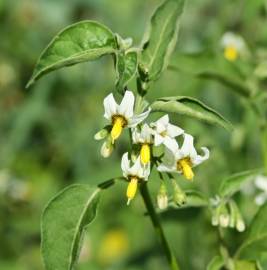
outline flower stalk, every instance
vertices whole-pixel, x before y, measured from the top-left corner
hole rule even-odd
[[[141,194],[146,207],[148,213],[152,222],[154,229],[158,237],[161,244],[171,270],[180,270],[180,268],[174,255],[170,247],[164,234],[164,232],[157,214],[156,213],[147,187],[147,183],[145,182],[141,184],[140,189]]]

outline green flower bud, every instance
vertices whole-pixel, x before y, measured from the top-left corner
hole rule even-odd
[[[167,190],[165,184],[164,185],[163,181],[160,187],[159,192],[157,196],[157,202],[158,208],[162,210],[167,208],[168,206],[168,199]]]
[[[227,207],[223,204],[222,204],[218,207],[219,209],[219,224],[220,226],[225,228],[229,226],[230,222],[230,217]]]
[[[109,135],[108,137],[104,143],[103,144],[101,148],[101,155],[105,158],[109,157],[112,153],[114,148],[114,144],[113,146],[111,138]]]
[[[106,138],[109,133],[108,128],[106,127],[102,129],[95,134],[94,137],[95,140],[101,140],[105,138]]]
[[[186,195],[185,193],[180,187],[174,179],[172,179],[173,191],[173,199],[174,203],[178,205],[179,206],[180,206],[186,203]]]

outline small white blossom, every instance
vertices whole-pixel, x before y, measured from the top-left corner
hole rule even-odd
[[[261,190],[260,194],[257,195],[255,199],[255,203],[258,205],[263,205],[267,200],[267,177],[262,175],[258,175],[255,180],[255,185],[257,189]]]
[[[151,145],[153,142],[153,138],[152,133],[153,135],[153,130],[150,128],[148,124],[144,124],[141,129],[141,131],[140,131],[136,128],[133,129],[132,137],[133,141],[134,144],[138,144],[141,145],[140,154],[141,163],[146,166],[147,165],[150,163],[151,159]]]
[[[198,165],[209,158],[209,150],[205,147],[201,148],[204,153],[204,156],[198,155],[193,143],[193,137],[188,134],[184,134],[184,140],[183,144],[180,149],[176,141],[170,141],[166,146],[165,154],[163,159],[163,163],[158,166],[158,171],[175,172],[182,173],[187,179],[191,180],[194,175],[192,168]]]
[[[240,36],[231,32],[226,32],[223,36],[222,35],[221,44],[224,50],[224,55],[226,59],[230,61],[234,61],[241,55],[246,51],[246,45],[244,39]]]
[[[111,135],[113,142],[119,137],[123,129],[127,127],[135,127],[140,123],[149,115],[150,109],[140,114],[134,114],[134,107],[135,99],[134,94],[130,91],[126,91],[122,100],[120,104],[117,104],[112,93],[107,96],[104,100],[104,107],[105,111],[104,116],[107,120],[109,120],[112,126]]]
[[[127,178],[130,177],[136,177],[141,180],[147,180],[149,176],[150,172],[150,166],[146,167],[142,166],[140,159],[140,156],[138,156],[138,157],[132,165],[131,166],[131,162],[128,158],[128,152],[123,154],[121,164],[121,168],[123,172],[123,176]]]
[[[161,144],[165,144],[165,145],[174,140],[174,138],[184,133],[184,130],[176,126],[169,123],[169,116],[166,114],[155,122],[150,125],[154,128],[154,141],[155,146],[157,146]]]
[[[139,156],[132,165],[131,162],[128,158],[128,153],[125,153],[122,157],[121,166],[123,173],[123,175],[129,182],[127,189],[126,195],[128,199],[127,203],[128,205],[133,198],[134,198],[137,191],[138,183],[139,182],[143,180],[147,181],[150,174],[150,165],[146,166],[142,166],[140,156]]]
[[[136,128],[135,127],[132,131],[132,135],[133,143],[136,144],[152,144],[153,142],[153,131],[149,126],[149,125],[145,123],[142,127],[140,131]]]

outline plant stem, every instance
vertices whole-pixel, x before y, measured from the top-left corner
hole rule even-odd
[[[167,241],[162,228],[161,224],[157,215],[154,208],[149,192],[147,187],[147,183],[146,182],[141,184],[140,191],[142,196],[149,215],[150,217],[156,233],[158,236],[163,249],[167,259],[170,269],[175,270],[180,270],[176,259]]]
[[[261,131],[261,137],[262,151],[264,167],[264,171],[266,176],[267,176],[267,125],[266,122],[264,126],[262,126]]]

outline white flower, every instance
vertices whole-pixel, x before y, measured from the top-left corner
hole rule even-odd
[[[222,36],[221,43],[221,44],[224,50],[224,55],[227,60],[231,61],[235,61],[246,49],[246,47],[244,39],[240,36],[231,32],[227,32]]]
[[[120,105],[117,104],[112,93],[107,96],[104,100],[104,108],[105,110],[104,117],[111,122],[112,127],[111,134],[112,139],[113,143],[120,135],[123,129],[127,127],[134,127],[144,120],[148,116],[150,109],[138,115],[134,115],[134,109],[135,97],[131,91],[126,91]]]
[[[149,125],[145,123],[141,128],[141,131],[140,131],[136,128],[133,129],[132,132],[133,143],[136,144],[145,144],[145,143],[149,144],[153,143],[153,131],[149,126]]]
[[[148,124],[144,124],[141,129],[141,131],[140,131],[136,128],[133,129],[132,137],[134,144],[139,144],[141,145],[140,156],[142,164],[146,165],[150,162],[151,158],[151,148],[150,150],[151,145],[153,142],[153,131],[149,126]]]
[[[169,143],[169,142],[174,140],[174,138],[184,133],[184,130],[176,126],[169,123],[169,116],[166,114],[155,122],[156,123],[152,123],[151,126],[154,127],[154,140],[155,146],[157,146],[161,144],[164,144]]]
[[[127,204],[129,204],[132,199],[133,199],[135,195],[137,190],[138,182],[143,180],[147,180],[149,176],[150,172],[150,166],[146,166],[146,167],[142,166],[140,159],[140,155],[132,165],[131,166],[131,162],[128,158],[128,152],[122,156],[121,167],[123,172],[123,176],[128,179],[129,182],[126,193],[128,200]]]
[[[257,195],[255,199],[255,203],[258,205],[262,205],[266,202],[267,198],[267,177],[266,177],[262,175],[258,175],[256,178],[255,182],[255,186],[260,190],[263,191],[258,195]]]
[[[188,134],[184,134],[184,140],[183,144],[180,149],[176,141],[171,141],[166,145],[165,154],[163,161],[163,163],[159,165],[157,169],[160,171],[175,172],[180,173],[184,175],[186,179],[191,180],[194,176],[194,172],[193,174],[192,168],[198,165],[209,158],[209,150],[205,147],[201,148],[204,153],[204,156],[198,155],[193,143],[193,137]]]

